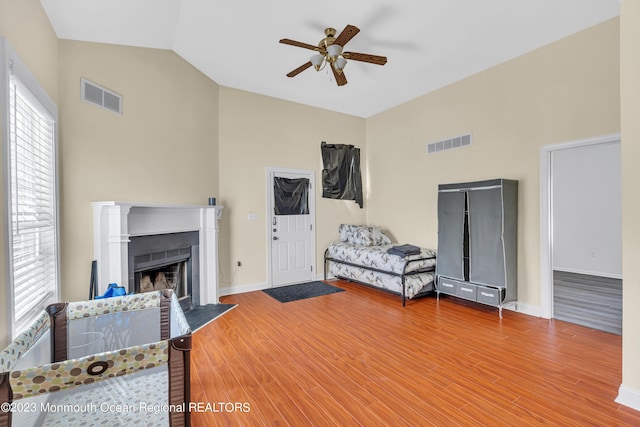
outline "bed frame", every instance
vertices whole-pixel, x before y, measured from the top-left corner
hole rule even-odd
[[[366,266],[337,259],[331,258],[328,254],[329,249],[326,249],[324,253],[324,280],[327,280],[328,264],[330,262],[341,264],[364,269],[401,278],[402,290],[401,297],[402,295],[402,306],[406,307],[406,293],[405,278],[408,276],[435,271],[435,266],[427,267],[419,270],[407,272],[407,267],[412,263],[437,258],[434,256],[422,257],[420,258],[407,260],[404,265],[403,271],[402,273],[398,273]],[[382,289],[370,284],[343,277],[339,277],[345,280],[361,283],[371,286],[377,289]],[[395,294],[395,292],[384,289],[384,290]],[[435,282],[434,284],[434,288],[431,292],[435,292]]]

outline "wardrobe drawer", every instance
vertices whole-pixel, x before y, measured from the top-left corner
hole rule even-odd
[[[477,292],[477,288],[475,285],[460,283],[457,288],[456,296],[469,300],[476,301]]]
[[[439,277],[437,287],[439,291],[445,293],[453,295],[457,295],[457,289],[459,285],[456,281],[449,279],[441,277]]]
[[[493,288],[478,286],[477,289],[477,301],[486,304],[490,305],[499,306],[501,302],[501,289],[497,288]]]

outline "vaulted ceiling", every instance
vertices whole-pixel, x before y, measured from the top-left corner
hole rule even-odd
[[[41,0],[58,38],[172,50],[217,83],[221,85],[362,117],[368,117],[616,16],[619,12],[619,0],[356,0],[346,1],[328,0],[313,2],[294,0]],[[325,27],[335,27],[339,33],[348,23],[362,30],[348,44],[346,50],[385,56],[389,59],[384,67],[350,60],[345,69],[348,84],[338,88],[331,73],[310,68],[293,78],[286,77],[287,73],[308,61],[314,51],[278,43],[284,37],[316,46],[323,37]]]

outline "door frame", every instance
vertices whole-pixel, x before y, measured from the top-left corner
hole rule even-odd
[[[316,207],[315,170],[272,167],[266,167],[265,172],[266,180],[266,213],[265,217],[267,254],[267,287],[272,289],[273,285],[272,256],[272,247],[271,243],[273,236],[272,220],[274,215],[273,212],[274,208],[272,198],[273,189],[271,183],[271,174],[284,173],[304,175],[309,178],[310,182],[309,201],[309,212],[312,229],[310,246],[311,254],[310,254],[312,273],[312,278],[317,275],[316,262]]]
[[[540,150],[540,286],[541,310],[540,317],[549,319],[553,318],[553,256],[552,187],[552,167],[551,163],[552,153],[555,151],[613,143],[621,140],[620,132],[606,135],[561,143],[542,146]]]

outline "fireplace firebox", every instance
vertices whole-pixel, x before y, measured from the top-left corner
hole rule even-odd
[[[172,288],[177,295],[184,311],[190,310],[194,306],[200,304],[199,291],[199,232],[183,232],[131,237],[129,244],[129,292],[137,293]]]

